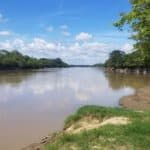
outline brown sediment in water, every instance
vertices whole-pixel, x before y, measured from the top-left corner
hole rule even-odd
[[[63,129],[62,131],[57,132],[49,135],[40,140],[40,142],[38,143],[34,143],[27,146],[21,149],[22,150],[45,150],[45,146],[46,144],[54,142],[56,139],[64,133]]]
[[[124,107],[133,109],[142,110],[150,110],[150,86],[148,87],[147,87],[137,90],[135,94],[128,96],[126,96],[122,98],[121,97],[120,104],[121,105]]]
[[[21,149],[22,150],[44,150],[44,145],[50,141],[50,137],[45,137],[45,138],[40,141],[42,142],[36,143],[31,144],[26,147]]]
[[[22,149],[23,150],[44,150],[44,145],[43,145],[39,143],[36,143],[32,144],[28,146],[27,147]]]

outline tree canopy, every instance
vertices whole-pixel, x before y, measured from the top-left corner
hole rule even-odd
[[[109,58],[106,62],[106,66],[117,68],[119,67],[123,67],[125,58],[125,52],[118,50],[113,50],[115,51],[111,52]]]
[[[109,59],[105,62],[105,67],[120,68],[134,68],[143,67],[144,65],[144,61],[141,55],[140,56],[140,52],[138,51],[132,52],[134,53],[127,54],[124,52],[120,50],[114,50],[114,51],[110,53]]]
[[[144,66],[150,66],[150,0],[130,0],[132,7],[131,11],[127,13],[121,13],[121,17],[119,21],[114,24],[117,27],[122,30],[124,25],[127,24],[129,25],[133,32],[132,33],[131,37],[134,41],[135,40],[134,48],[138,51],[138,55],[140,55],[140,57],[138,58],[142,59],[138,62],[140,63]]]

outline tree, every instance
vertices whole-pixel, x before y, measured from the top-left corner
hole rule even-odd
[[[134,68],[143,67],[144,65],[144,60],[140,53],[140,51],[136,51],[130,54],[126,54],[125,59],[124,66],[127,68]]]
[[[144,66],[150,66],[150,0],[130,0],[132,7],[131,11],[127,13],[122,13],[121,16],[120,20],[114,24],[117,27],[122,30],[124,25],[127,24],[130,26],[133,32],[131,38],[135,40],[136,42],[134,46],[135,49],[139,51],[140,55],[142,56],[141,59],[142,59],[141,62],[144,58]]]
[[[114,51],[110,53],[109,57],[110,58],[106,61],[105,66],[110,67],[119,68],[123,67],[125,58],[125,52],[118,50],[114,50]]]

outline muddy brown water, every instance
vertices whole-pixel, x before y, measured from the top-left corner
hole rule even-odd
[[[62,69],[58,68],[57,69],[53,68],[54,69],[47,69],[24,71],[1,71],[0,74],[0,150],[19,150],[24,147],[32,143],[39,142],[40,139],[49,134],[62,129],[65,118],[71,114],[75,111],[81,106],[90,104],[95,105],[115,107],[119,107],[119,99],[124,96],[134,93],[135,90],[141,88],[145,86],[150,85],[150,76],[128,74],[128,75],[123,74],[107,73],[102,69],[98,68],[66,68]]]

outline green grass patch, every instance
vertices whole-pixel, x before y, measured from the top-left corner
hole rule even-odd
[[[102,149],[111,150],[121,149],[126,150],[149,150],[150,146],[150,111],[147,111],[139,112],[126,109],[118,108],[108,108],[96,106],[87,106],[80,108],[76,113],[68,118],[65,122],[65,127],[63,128],[66,128],[75,123],[79,121],[84,117],[90,116],[96,118],[100,120],[103,120],[112,117],[118,117],[122,116],[123,117],[127,117],[130,119],[130,123],[125,125],[111,125],[109,124],[95,129],[79,132],[81,133],[75,134],[69,134],[62,131],[61,135],[52,142],[49,142],[51,143],[45,145],[45,150],[99,150],[104,150]]]

